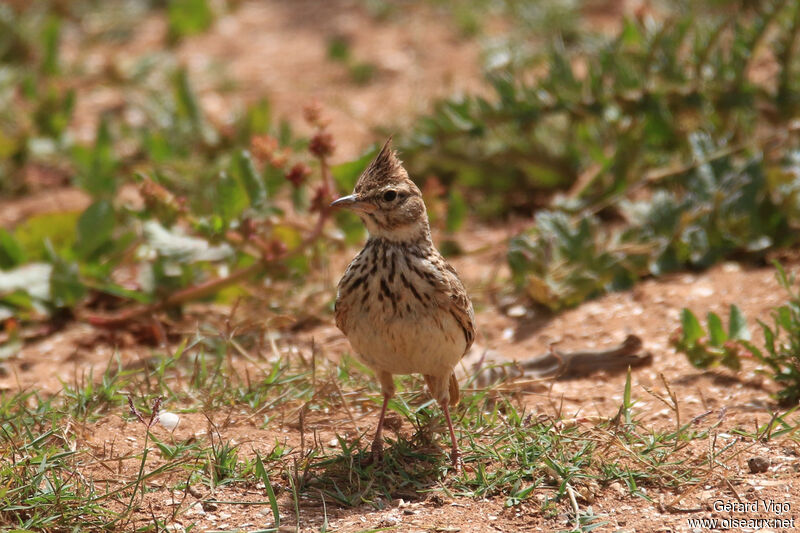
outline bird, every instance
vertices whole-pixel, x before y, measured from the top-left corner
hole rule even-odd
[[[356,181],[353,193],[332,201],[331,207],[348,209],[356,213],[367,227],[368,238],[363,248],[350,263],[338,284],[335,305],[335,323],[349,341],[357,357],[376,374],[382,390],[383,401],[371,451],[371,460],[379,463],[383,458],[382,432],[388,403],[395,393],[394,375],[422,374],[429,391],[442,410],[449,429],[452,467],[460,470],[461,458],[449,408],[458,403],[461,392],[453,369],[473,344],[476,332],[472,303],[455,269],[447,262],[433,243],[427,211],[420,189],[410,178],[392,146],[391,136]]]

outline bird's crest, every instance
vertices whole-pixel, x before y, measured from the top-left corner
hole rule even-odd
[[[360,176],[355,187],[355,192],[359,193],[379,187],[393,181],[400,181],[408,179],[408,175],[402,165],[402,163],[397,157],[397,152],[391,147],[392,139],[391,135],[384,144],[377,155]]]

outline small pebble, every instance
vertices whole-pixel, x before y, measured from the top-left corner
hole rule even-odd
[[[748,466],[751,473],[762,473],[767,471],[770,465],[769,459],[760,456],[756,456],[748,459]]]
[[[180,418],[177,414],[170,412],[165,411],[160,413],[159,418],[159,423],[165,428],[171,431],[175,429],[178,425],[180,421]]]
[[[507,316],[514,318],[524,317],[527,313],[527,309],[521,305],[515,305],[507,310]]]

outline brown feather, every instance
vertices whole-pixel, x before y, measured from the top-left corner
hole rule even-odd
[[[459,384],[454,373],[450,375],[449,382],[449,405],[453,406],[457,405],[460,399],[460,389]]]

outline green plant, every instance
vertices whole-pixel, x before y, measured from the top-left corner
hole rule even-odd
[[[707,315],[708,330],[703,329],[698,319],[689,309],[683,309],[681,316],[681,324],[680,333],[672,339],[672,343],[676,350],[686,353],[688,358],[692,365],[698,368],[709,368],[719,364],[737,371],[741,368],[740,354],[744,346],[740,341],[749,341],[751,337],[744,316],[737,306],[731,304],[729,318],[729,330],[725,331],[721,319],[716,313],[710,312]]]
[[[353,82],[358,85],[366,85],[373,81],[377,73],[377,68],[375,64],[367,61],[363,61],[359,62],[354,62],[349,65],[348,69]]]
[[[677,4],[665,15],[649,21],[633,17],[624,20],[622,30],[614,37],[586,32],[576,35],[569,30],[569,14],[543,6],[506,5],[502,8],[515,15],[510,39],[526,57],[495,61],[487,76],[493,95],[457,97],[438,102],[433,113],[420,119],[405,141],[404,156],[415,176],[432,176],[461,189],[476,214],[491,217],[537,212],[535,224],[510,242],[509,261],[517,285],[535,302],[557,311],[605,291],[628,287],[639,278],[687,268],[705,268],[730,256],[760,261],[769,249],[795,244],[800,219],[797,127],[791,122],[800,102],[796,37],[800,23],[798,4],[777,0],[755,6],[731,2],[736,18],[699,5]],[[753,74],[760,54],[772,54],[777,75],[766,82]],[[552,17],[553,34],[543,32],[545,44],[530,48],[531,27]]]
[[[62,61],[59,51],[61,28],[83,14],[90,4],[79,0],[59,10],[46,3],[23,9],[0,8],[0,23],[9,29],[0,40],[0,60],[7,73],[0,80],[0,132],[0,190],[23,194],[28,188],[27,175],[55,175],[63,185],[71,181],[91,195],[93,203],[81,212],[50,213],[21,221],[13,230],[2,230],[0,246],[0,317],[34,321],[58,315],[84,314],[97,325],[121,324],[157,308],[178,311],[183,301],[215,297],[234,299],[238,290],[230,288],[247,278],[262,276],[292,284],[324,257],[323,230],[330,217],[326,206],[336,193],[336,182],[353,181],[364,166],[343,165],[332,168],[328,161],[335,145],[317,108],[307,114],[315,133],[311,139],[296,137],[288,123],[273,121],[268,101],[262,99],[237,114],[231,123],[222,124],[209,119],[199,102],[186,69],[141,59],[133,67],[115,65],[109,82],[123,97],[125,103],[102,114],[93,141],[76,143],[67,130],[74,104],[74,91],[62,89],[68,76],[81,77],[80,66]],[[168,1],[166,14],[175,36],[200,31],[210,24],[208,2]],[[123,28],[156,3],[128,11],[130,6],[116,5],[99,13],[107,31],[79,29],[79,39],[125,40]],[[338,214],[335,219],[351,242],[364,233],[353,217]],[[135,187],[144,205],[120,200],[119,191]],[[92,311],[98,301],[108,313],[98,316]],[[287,206],[300,216],[287,216]],[[174,29],[178,23],[193,26]]]
[[[210,477],[212,486],[216,486],[234,477],[237,473],[237,468],[239,463],[238,446],[233,444],[229,441],[224,442],[219,438],[215,444],[212,439],[211,448],[206,465],[206,471]]]
[[[631,286],[633,282],[645,274],[651,248],[649,244],[635,241],[624,234],[603,228],[596,217],[585,217],[574,223],[566,214],[550,211],[540,211],[536,216],[536,226],[527,234],[515,237],[509,243],[508,259],[517,285],[522,288],[532,300],[553,310],[576,305],[607,290],[620,290]]]
[[[0,421],[0,476],[4,481],[0,491],[0,521],[7,527],[22,531],[41,531],[52,529],[76,527],[87,530],[97,528],[113,519],[116,514],[101,502],[101,495],[94,483],[75,473],[76,466],[80,464],[80,452],[70,448],[70,442],[61,431],[46,424],[45,420],[52,420],[56,423],[63,419],[49,402],[32,393],[0,395],[4,407]],[[31,401],[32,409],[21,409],[12,406],[17,402]]]
[[[486,198],[480,205],[482,214],[493,216],[513,210],[527,211],[545,205],[556,190],[567,190],[578,205],[592,205],[626,194],[630,187],[647,181],[648,173],[690,165],[694,157],[692,134],[704,130],[717,146],[763,146],[765,140],[759,133],[761,123],[782,130],[792,127],[783,117],[791,117],[799,102],[794,47],[797,4],[778,0],[751,10],[744,7],[736,22],[709,9],[685,7],[649,24],[634,18],[626,19],[620,33],[613,38],[591,33],[578,42],[565,41],[563,30],[542,46],[548,53],[532,55],[533,64],[521,69],[513,66],[491,70],[488,79],[494,94],[491,98],[469,96],[440,101],[432,114],[422,118],[407,139],[404,154],[416,176],[435,175],[447,183],[458,181]],[[776,85],[758,84],[749,77],[755,57],[762,47],[773,51],[780,74]],[[759,111],[759,102],[779,111],[777,116]],[[545,75],[528,76],[529,68],[541,68]],[[577,62],[585,66],[579,74],[574,66]]]
[[[197,102],[184,69],[171,75],[172,93],[152,93],[152,107],[145,110],[146,123],[132,131],[111,115],[101,120],[94,144],[72,148],[72,159],[77,171],[77,181],[95,200],[74,222],[74,231],[48,220],[36,226],[36,235],[25,234],[35,221],[28,221],[13,233],[5,232],[0,243],[7,281],[0,285],[0,314],[30,317],[64,308],[75,309],[90,295],[101,294],[139,308],[113,319],[106,317],[89,318],[97,325],[120,324],[157,308],[175,308],[185,301],[212,296],[222,289],[259,274],[285,279],[299,279],[318,255],[322,232],[329,215],[327,206],[335,191],[334,177],[338,182],[354,180],[364,166],[343,165],[332,169],[327,161],[335,146],[320,117],[320,109],[309,110],[308,116],[317,133],[309,140],[294,138],[287,124],[271,125],[269,106],[264,100],[247,109],[237,120],[234,131],[223,131],[209,124]],[[295,212],[319,217],[310,227],[285,223],[278,199],[290,195]],[[137,184],[145,206],[133,210],[112,200],[124,182]],[[114,281],[116,271],[129,268],[133,261],[142,274],[137,285],[125,287]],[[350,240],[364,231],[349,218],[337,217]],[[33,273],[25,261],[36,257],[49,263]],[[137,149],[123,157],[118,154],[121,141]],[[230,269],[231,275],[213,277],[218,268]],[[316,183],[308,180],[315,166],[319,176]],[[30,290],[41,285],[50,290]]]
[[[737,306],[731,306],[728,332],[724,331],[721,319],[714,313],[708,313],[708,331],[704,330],[695,315],[688,309],[682,310],[681,327],[671,339],[677,351],[684,352],[695,367],[708,368],[720,364],[738,371],[741,366],[740,358],[745,355],[753,356],[764,368],[759,371],[768,376],[781,387],[775,396],[782,405],[796,405],[800,399],[800,292],[793,289],[796,281],[793,276],[788,276],[780,264],[776,263],[776,276],[781,287],[786,291],[789,298],[787,303],[772,310],[772,325],[758,320],[764,336],[764,350],[760,349],[752,342],[745,318]]]
[[[778,281],[789,296],[787,303],[771,311],[773,322],[772,327],[766,323],[759,321],[765,338],[765,348],[764,352],[750,348],[756,357],[768,367],[771,372],[771,376],[782,388],[776,395],[781,403],[787,405],[796,405],[800,399],[800,287],[794,288],[797,280],[794,276],[788,276],[782,267],[776,263]]]
[[[175,353],[158,356],[151,366],[125,376],[125,390],[142,392],[140,398],[168,397],[184,406],[181,413],[206,412],[214,432],[167,444],[156,438],[156,422],[163,413],[161,401],[150,402],[147,416],[129,405],[133,427],[145,430],[143,448],[130,454],[96,449],[75,435],[116,422],[88,419],[83,424],[71,414],[86,412],[86,400],[73,394],[43,398],[34,393],[0,393],[0,471],[9,484],[0,488],[0,520],[19,529],[65,530],[78,525],[83,529],[129,530],[157,520],[165,524],[176,517],[192,521],[186,512],[192,501],[175,500],[166,510],[147,506],[148,499],[165,491],[196,494],[210,487],[225,495],[224,502],[208,497],[202,503],[258,505],[273,517],[273,527],[295,523],[297,514],[320,509],[323,498],[327,505],[385,508],[386,502],[400,498],[410,502],[439,494],[460,499],[493,499],[520,510],[539,505],[552,517],[569,512],[571,526],[588,528],[603,521],[582,504],[605,485],[617,481],[635,497],[652,498],[652,489],[684,491],[694,485],[714,483],[714,467],[736,460],[751,442],[792,438],[798,426],[791,412],[779,413],[758,428],[734,428],[740,437],[723,446],[711,444],[723,419],[700,425],[697,419],[682,420],[675,394],[667,387],[667,396],[648,390],[674,412],[674,427],[648,423],[638,410],[634,377],[627,375],[617,416],[591,420],[528,412],[518,400],[494,388],[466,392],[457,412],[458,436],[467,468],[455,476],[442,449],[430,445],[435,409],[427,393],[420,393],[421,377],[411,376],[398,379],[398,393],[388,408],[412,425],[412,431],[401,430],[388,443],[384,467],[363,462],[369,454],[369,437],[337,435],[337,446],[325,446],[305,432],[305,446],[291,447],[276,442],[271,451],[256,453],[249,444],[233,445],[223,425],[215,426],[210,418],[225,410],[243,414],[240,424],[260,413],[270,414],[266,424],[283,441],[287,423],[303,411],[308,418],[327,419],[328,410],[364,405],[376,410],[373,382],[352,359],[336,363],[322,357],[313,365],[299,357],[280,358],[274,365],[245,356],[253,340],[246,334],[204,336],[200,336]],[[126,410],[117,396],[92,394],[97,400],[91,411],[112,413]],[[206,349],[211,377],[196,388],[191,377]],[[103,483],[109,469],[93,470],[99,462],[128,465],[114,474],[114,483]],[[247,385],[260,399],[240,393]],[[694,455],[698,442],[709,454]],[[242,365],[248,365],[248,377],[241,377]],[[231,331],[238,331],[240,324],[232,323]],[[264,496],[253,502],[255,492]]]
[[[555,310],[574,305],[606,291],[627,288],[642,277],[655,276],[685,268],[706,268],[723,259],[733,257],[760,259],[772,248],[793,246],[797,241],[797,232],[789,229],[800,226],[800,210],[797,203],[800,181],[795,160],[798,152],[792,151],[779,161],[767,161],[758,153],[743,158],[730,154],[719,155],[706,135],[692,135],[698,163],[669,177],[676,181],[675,185],[654,190],[644,200],[634,201],[623,200],[618,203],[620,223],[609,225],[590,210],[580,210],[573,216],[568,216],[569,205],[561,204],[563,211],[539,211],[534,228],[510,240],[508,257],[516,283],[535,302]]]
[[[66,177],[64,165],[71,143],[67,128],[74,112],[76,94],[73,88],[65,87],[61,80],[60,52],[61,18],[41,6],[18,12],[4,3],[0,8],[0,65],[3,69],[0,78],[0,193],[16,195],[25,191],[38,178],[44,181],[63,181]]]
[[[350,43],[346,37],[339,35],[335,35],[328,39],[327,55],[330,60],[345,63],[350,60],[351,52],[351,48]]]
[[[330,60],[340,63],[346,67],[350,75],[351,80],[358,85],[365,85],[372,81],[376,74],[376,67],[373,63],[366,61],[360,61],[353,57],[352,53],[351,44],[346,36],[335,35],[328,39],[327,55]]]
[[[169,27],[169,37],[171,41],[175,42],[185,37],[201,33],[210,27],[214,19],[214,15],[208,1],[206,0],[167,0],[167,15]]]
[[[260,455],[256,455],[255,475],[260,478],[264,485],[269,501],[274,523],[276,529],[280,527],[280,511],[273,487],[269,477],[261,459]]]

